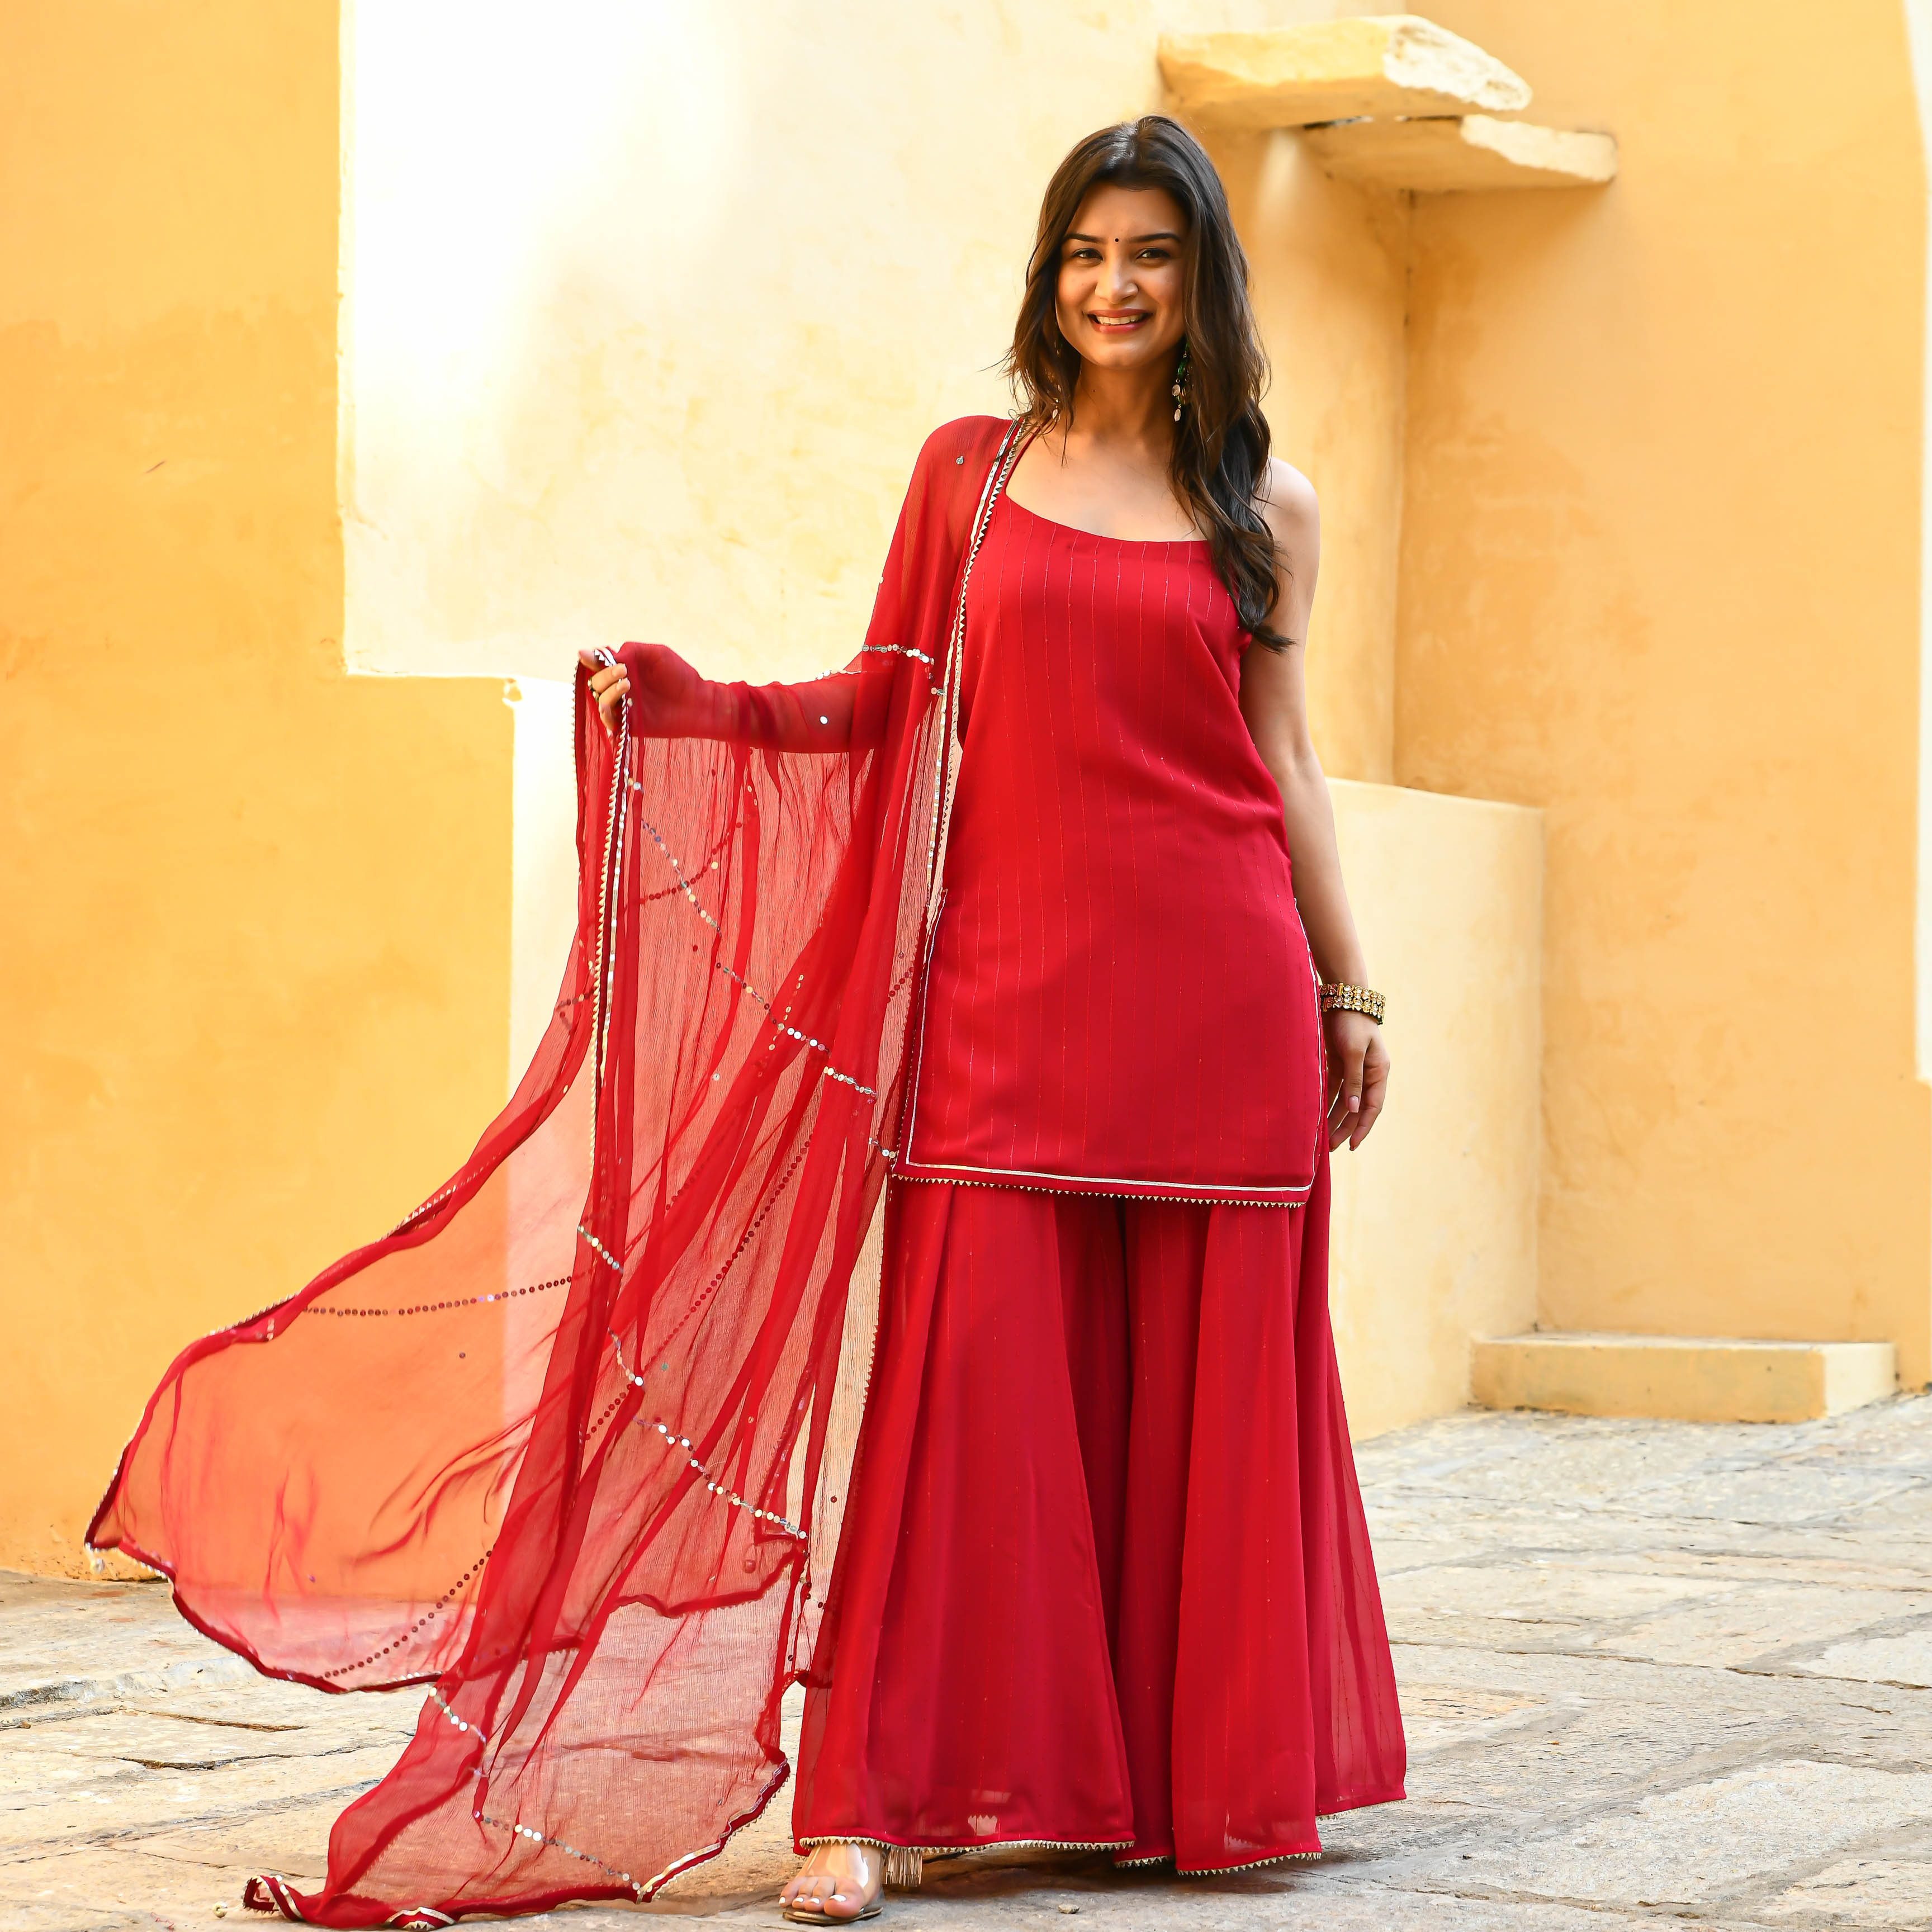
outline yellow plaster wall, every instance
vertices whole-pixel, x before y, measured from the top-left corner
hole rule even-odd
[[[0,1376],[0,1562],[73,1569],[80,1528],[140,1397],[182,1340],[272,1299],[406,1206],[452,1164],[502,1092],[512,999],[511,722],[494,677],[559,676],[586,638],[662,636],[722,674],[790,675],[839,658],[860,628],[911,450],[945,415],[1000,405],[994,379],[1040,185],[1076,134],[1158,104],[1158,35],[1376,10],[1312,0],[1042,6],[933,15],[857,0],[830,35],[784,5],[585,8],[536,35],[457,6],[362,9],[348,20],[345,381],[337,385],[338,23],[334,8],[122,0],[82,10],[3,1],[12,57],[0,83],[0,378],[10,398],[0,591],[7,1104],[0,1111],[0,1240],[13,1346]],[[1460,1401],[1466,1332],[1520,1322],[1539,1244],[1546,1326],[1896,1340],[1908,1384],[1932,1374],[1928,1108],[1912,1058],[1924,186],[1901,12],[1894,0],[1810,9],[1444,0],[1430,13],[1533,80],[1538,119],[1616,131],[1624,173],[1607,192],[1398,198],[1328,181],[1291,134],[1217,137],[1274,364],[1276,442],[1324,493],[1328,541],[1310,670],[1318,740],[1334,775],[1544,808],[1550,875],[1538,901],[1532,815],[1375,784],[1338,788],[1346,853],[1378,972],[1396,994],[1395,1110],[1336,1194],[1336,1318],[1360,1432]],[[555,907],[556,704],[531,682],[517,755],[516,902],[518,998],[546,998]],[[1510,1024],[1541,920],[1544,1070],[1540,1228],[1525,1220],[1527,1028]],[[433,682],[344,677],[361,669],[456,674]]]
[[[1443,0],[1430,14],[1533,80],[1535,119],[1615,130],[1622,173],[1606,191],[1432,196],[1415,203],[1395,764],[1402,784],[1543,806],[1548,824],[1541,1320],[1560,1328],[1895,1341],[1908,1386],[1930,1375],[1928,1096],[1914,1073],[1912,1006],[1924,196],[1902,9],[1896,0],[1845,0],[1827,10],[1726,1],[1550,5],[1546,0]]]
[[[1460,1408],[1468,1399],[1472,1337],[1520,1332],[1531,1325],[1537,1309],[1542,840],[1540,814],[1518,806],[1339,781],[1332,784],[1341,856],[1375,978],[1390,1001],[1385,1031],[1393,1066],[1388,1111],[1361,1149],[1334,1156],[1330,1300],[1352,1430],[1358,1438]]]
[[[1256,312],[1274,368],[1268,411],[1277,452],[1309,475],[1322,500],[1322,562],[1306,662],[1311,724],[1325,768],[1333,776],[1388,783],[1393,777],[1396,604],[1406,409],[1408,199],[1328,178],[1298,136],[1282,132],[1233,136],[1204,130],[1251,262]]]
[[[506,1042],[511,722],[496,682],[349,680],[341,666],[342,566],[335,489],[338,62],[334,8],[210,0],[106,0],[82,8],[6,0],[0,98],[0,375],[8,423],[0,442],[0,1266],[8,1344],[0,1354],[0,1565],[84,1573],[80,1535],[146,1393],[181,1345],[287,1293],[337,1253],[380,1231],[453,1167],[502,1094]]]
[[[0,1112],[0,1238],[13,1340],[0,1380],[0,1564],[74,1571],[80,1531],[141,1399],[182,1341],[273,1300],[407,1208],[452,1166],[502,1094],[510,1033],[550,993],[568,843],[556,676],[585,638],[663,636],[720,674],[789,675],[841,657],[860,626],[910,453],[933,422],[1001,401],[994,380],[1040,188],[1067,142],[1096,124],[1156,106],[1159,34],[1373,10],[1372,4],[1059,7],[926,17],[868,0],[830,38],[772,1],[748,11],[610,6],[512,44],[467,9],[254,8],[232,0],[45,9],[3,0],[13,57],[0,84],[0,376],[11,400],[0,548],[0,777],[9,943],[0,959],[8,1097]],[[1526,1174],[1468,1150],[1471,1120],[1521,1120],[1520,1066],[1486,1047],[1466,994],[1534,920],[1524,816],[1364,788],[1342,816],[1364,916],[1415,1018],[1402,1043],[1400,1126],[1338,1190],[1337,1312],[1358,1432],[1460,1402],[1467,1326],[1522,1299]],[[1394,767],[1395,559],[1402,494],[1408,208],[1323,177],[1288,136],[1216,143],[1255,265],[1278,445],[1324,492],[1327,543],[1311,670],[1318,740],[1337,776],[1382,781]],[[1425,1222],[1403,1202],[1457,1175],[1475,1191]],[[512,858],[512,720],[496,678],[519,673]],[[1429,978],[1428,946],[1467,944],[1453,971]]]

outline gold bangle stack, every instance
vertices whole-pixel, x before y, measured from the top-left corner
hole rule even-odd
[[[1360,1012],[1378,1024],[1383,1022],[1386,1005],[1385,995],[1371,989],[1340,982],[1330,982],[1322,986],[1321,1006],[1324,1013],[1340,1010]]]

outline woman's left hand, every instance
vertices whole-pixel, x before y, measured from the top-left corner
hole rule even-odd
[[[1362,1144],[1383,1108],[1390,1062],[1378,1024],[1361,1012],[1337,1010],[1324,1016],[1330,1077],[1334,1082],[1328,1112],[1329,1148],[1334,1151],[1346,1141],[1352,1150]]]

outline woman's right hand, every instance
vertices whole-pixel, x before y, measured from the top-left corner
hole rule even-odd
[[[608,736],[614,734],[619,706],[629,694],[628,673],[621,658],[614,665],[604,665],[596,650],[582,648],[579,652],[580,661],[591,670],[590,688]]]
[[[604,665],[595,650],[580,650],[580,659],[591,672],[590,686],[606,732],[615,735],[621,706],[628,700],[630,730],[639,737],[701,737],[720,736],[719,687],[708,684],[694,668],[665,645],[628,641],[614,653],[616,664]]]

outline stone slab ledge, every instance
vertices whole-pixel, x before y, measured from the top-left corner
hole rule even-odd
[[[1511,112],[1528,104],[1532,90],[1520,76],[1478,46],[1418,16],[1394,15],[1325,21],[1270,29],[1163,38],[1158,52],[1163,80],[1180,112],[1223,126],[1254,129],[1295,127],[1367,116],[1445,116],[1472,112]]]
[[[1660,1336],[1602,1333],[1538,1332],[1514,1336],[1476,1340],[1472,1348],[1472,1400],[1477,1406],[1496,1409],[1528,1408],[1582,1415],[1712,1421],[1784,1423],[1812,1420],[1844,1412],[1894,1394],[1897,1386],[1896,1352],[1892,1343]]]
[[[1356,120],[1306,129],[1302,136],[1329,173],[1388,190],[1422,194],[1602,186],[1614,178],[1618,170],[1618,144],[1608,133],[1562,130],[1472,113],[1465,116]]]

